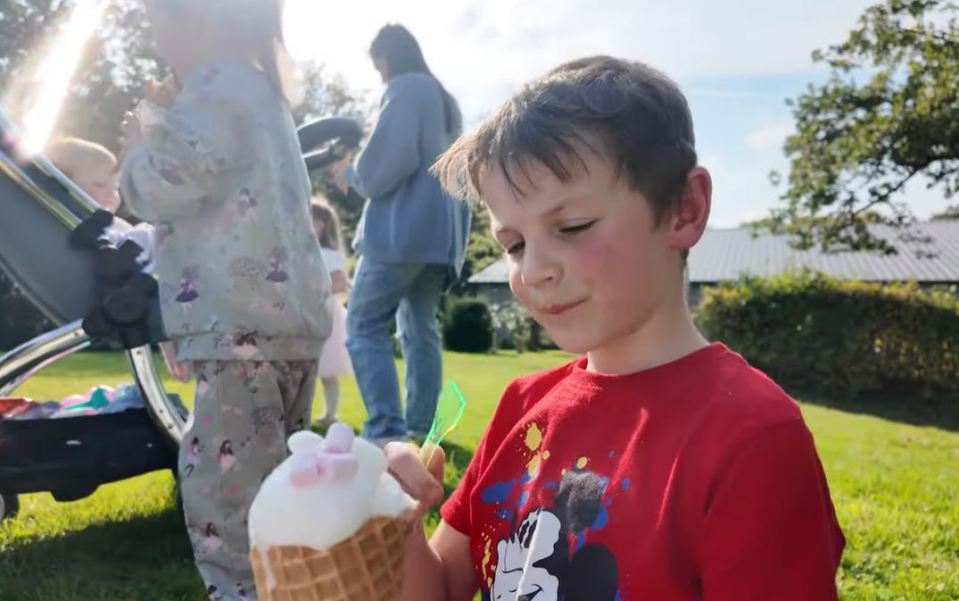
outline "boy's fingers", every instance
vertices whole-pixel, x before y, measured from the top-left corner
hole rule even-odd
[[[445,453],[442,447],[434,446],[431,450],[432,455],[429,459],[429,463],[426,467],[430,473],[437,481],[442,482],[444,473],[445,462],[446,460]]]
[[[390,443],[384,448],[387,458],[390,471],[409,495],[427,507],[434,506],[442,500],[443,492],[442,485],[426,468],[420,460],[415,446],[407,443]]]

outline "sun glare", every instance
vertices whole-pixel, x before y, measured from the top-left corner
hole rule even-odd
[[[85,45],[101,21],[106,3],[102,0],[77,0],[69,16],[58,29],[55,39],[46,58],[42,60],[33,78],[35,82],[35,97],[23,120],[25,150],[30,153],[37,153],[43,150],[55,125],[69,90],[69,86],[79,65]]]

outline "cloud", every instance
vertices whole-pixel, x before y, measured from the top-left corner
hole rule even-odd
[[[809,70],[812,50],[842,41],[870,0],[808,0],[797,2],[687,0],[678,3],[653,0],[504,0],[419,1],[355,0],[335,6],[311,0],[288,0],[287,34],[297,56],[314,56],[365,88],[379,86],[366,52],[378,27],[389,21],[403,22],[415,33],[434,72],[461,101],[468,117],[490,110],[520,84],[564,60],[588,54],[606,53],[641,60],[659,67],[680,81],[738,75],[782,73]]]
[[[777,150],[781,149],[785,140],[794,130],[794,126],[790,123],[774,124],[752,132],[746,137],[746,145],[753,151],[763,151]]]
[[[767,171],[743,164],[733,158],[716,155],[705,155],[700,162],[709,170],[713,181],[713,202],[709,221],[710,227],[717,228],[737,227],[746,222],[766,216],[770,208],[776,206],[778,197],[782,193],[769,184]]]
[[[332,4],[315,0],[287,0],[287,36],[296,56],[323,61],[331,71],[343,73],[353,86],[377,95],[381,85],[368,57],[369,45],[379,27],[388,22],[401,22],[414,32],[433,71],[459,101],[468,123],[481,118],[525,82],[563,61],[585,55],[604,53],[644,61],[661,69],[682,83],[703,116],[696,125],[704,163],[713,172],[716,192],[712,223],[718,226],[734,226],[747,219],[762,216],[777,203],[782,191],[769,185],[768,171],[789,169],[780,151],[784,138],[793,131],[781,99],[800,91],[815,67],[810,57],[813,50],[842,42],[872,0],[806,0],[799,2],[688,0],[481,0],[355,0]],[[946,205],[940,193],[914,185],[904,197],[922,217]],[[769,76],[795,76],[797,89],[768,88]]]

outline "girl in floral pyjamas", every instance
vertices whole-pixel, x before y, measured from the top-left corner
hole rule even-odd
[[[310,224],[310,187],[288,103],[277,53],[282,49],[280,1],[275,0],[145,0],[158,51],[174,69],[176,92],[165,102],[143,102],[124,124],[126,151],[122,164],[121,193],[133,211],[165,232],[156,249],[162,312],[167,333],[176,342],[178,361],[191,364],[197,381],[194,410],[180,455],[181,488],[187,522],[199,570],[211,599],[252,599],[253,581],[248,559],[247,511],[264,477],[286,457],[285,440],[291,432],[308,424],[318,355],[332,325],[325,306],[331,282]]]

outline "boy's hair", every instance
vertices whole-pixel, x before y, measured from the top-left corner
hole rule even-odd
[[[480,178],[488,169],[499,168],[514,191],[522,196],[524,190],[515,177],[520,174],[529,185],[536,185],[528,176],[529,161],[541,162],[561,181],[566,182],[575,176],[570,162],[583,164],[582,151],[595,152],[615,165],[620,175],[648,198],[658,223],[668,214],[684,189],[687,176],[697,163],[691,114],[686,99],[675,83],[664,74],[644,64],[603,56],[581,58],[564,64],[528,84],[482,123],[477,129],[458,140],[434,165],[433,170],[451,195],[481,202]]]
[[[311,208],[312,218],[325,224],[319,239],[319,243],[322,248],[337,250],[341,249],[342,237],[340,222],[335,210],[324,199],[314,197],[311,202]]]
[[[44,153],[48,159],[61,171],[69,177],[75,178],[82,169],[91,165],[109,165],[113,168],[117,162],[115,155],[105,147],[96,143],[73,137],[66,137],[50,144]]]
[[[277,93],[289,104],[298,104],[302,93],[297,87],[293,73],[293,63],[286,48],[283,31],[283,17],[286,0],[152,0],[169,10],[181,11],[185,9],[205,11],[220,23],[235,39],[242,40],[249,46],[250,53],[257,67],[261,69],[273,85]]]

